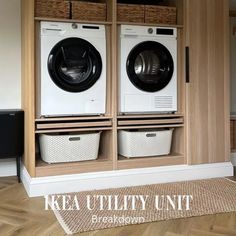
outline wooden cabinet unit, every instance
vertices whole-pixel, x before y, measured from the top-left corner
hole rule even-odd
[[[227,0],[186,0],[186,44],[189,48],[189,82],[187,85],[187,94],[186,98],[187,110],[187,148],[188,164],[214,163],[228,161],[229,159],[230,142],[229,127],[229,35],[228,29],[229,25],[229,6]]]
[[[177,11],[177,21],[175,25],[142,23],[121,21],[117,21],[117,3],[122,2],[117,0],[95,0],[91,2],[106,3],[107,16],[105,21],[78,20],[41,17],[35,17],[35,0],[21,0],[22,4],[22,102],[25,113],[25,147],[24,164],[31,177],[58,175],[125,169],[190,164],[195,164],[228,161],[230,147],[229,124],[229,101],[228,62],[229,58],[228,43],[228,0],[164,0],[165,5],[175,6]],[[39,36],[39,21],[46,21],[76,23],[87,23],[105,25],[107,38],[107,83],[106,114],[98,116],[83,116],[45,118],[36,116],[39,99],[37,95],[38,78],[37,67],[39,60],[38,40]],[[178,111],[174,114],[136,114],[130,115],[118,113],[119,63],[118,57],[119,53],[119,28],[121,24],[129,25],[160,26],[173,27],[177,28],[178,57],[177,68]],[[69,163],[47,164],[41,160],[38,154],[38,138],[39,134],[93,131],[102,131],[102,135],[98,159],[94,161],[89,161]],[[118,145],[117,134],[118,130],[151,129],[158,129],[174,128],[171,152],[168,156],[143,157],[128,159],[118,155]],[[185,46],[189,47],[190,82],[186,84],[185,77]]]
[[[25,111],[25,145],[24,164],[31,177],[70,174],[98,171],[112,170],[115,159],[115,150],[116,152],[115,139],[116,132],[112,129],[115,122],[113,115],[115,108],[112,101],[114,82],[116,81],[112,76],[112,63],[113,49],[112,45],[114,32],[114,19],[115,1],[102,1],[106,3],[107,13],[106,21],[94,21],[63,19],[57,18],[36,16],[36,1],[30,0],[22,0],[22,62],[22,105]],[[71,23],[75,22],[82,23],[105,24],[107,40],[107,70],[106,113],[102,116],[78,117],[63,117],[45,118],[37,116],[37,104],[39,104],[39,98],[37,95],[38,77],[37,68],[39,64],[40,58],[38,47],[39,35],[39,21],[66,22]],[[48,164],[42,161],[38,152],[38,137],[40,134],[55,133],[59,132],[62,133],[84,132],[85,131],[102,131],[98,159],[94,161],[89,161],[57,164]]]

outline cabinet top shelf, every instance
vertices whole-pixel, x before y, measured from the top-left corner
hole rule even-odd
[[[179,28],[183,28],[183,25],[179,24],[174,25],[172,24],[154,24],[148,23],[132,22],[124,22],[118,21],[117,24],[120,25],[136,25],[145,26],[160,27],[172,27]]]
[[[86,21],[71,19],[66,19],[54,18],[38,17],[34,17],[35,21],[46,21],[61,22],[77,23],[91,24],[95,24],[110,25],[113,23],[109,21]]]
[[[121,25],[137,25],[144,26],[161,27],[168,27],[183,28],[183,25],[179,24],[174,25],[170,24],[156,24],[144,23],[130,22],[116,21],[118,22],[106,21],[86,21],[71,19],[64,19],[56,18],[38,17],[34,17],[35,21],[44,21],[61,22],[77,23],[92,24],[110,25],[114,24]]]
[[[117,118],[120,119],[130,119],[141,118],[139,119],[144,118],[169,118],[182,117],[185,115],[182,113],[177,113],[173,114],[138,114],[122,115],[118,115]]]
[[[50,117],[46,118],[48,117],[39,118],[35,119],[35,122],[39,123],[40,122],[45,122],[62,121],[68,121],[85,120],[107,120],[112,119],[112,116],[110,115],[106,116],[77,116],[61,117]]]

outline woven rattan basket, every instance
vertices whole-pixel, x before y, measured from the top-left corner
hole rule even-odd
[[[144,5],[132,4],[117,4],[117,21],[128,22],[133,22],[144,23]]]
[[[158,6],[150,5],[146,5],[145,8],[145,23],[149,23],[166,24],[176,24],[176,7]]]
[[[70,13],[70,5],[69,1],[63,0],[36,0],[35,3],[35,16],[38,17],[58,18],[62,18],[69,19]]]
[[[72,19],[90,21],[106,21],[106,4],[104,3],[83,2],[81,1],[72,1]]]

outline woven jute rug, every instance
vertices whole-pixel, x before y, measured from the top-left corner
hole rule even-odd
[[[48,201],[50,205],[50,209],[54,208],[54,212],[61,225],[67,234],[71,234],[81,232],[135,224],[157,221],[181,218],[219,213],[231,212],[236,211],[236,182],[225,178],[192,181],[188,181],[173,183],[149,185],[144,186],[121,188],[102,190],[90,191],[59,195],[52,195],[48,196]]]

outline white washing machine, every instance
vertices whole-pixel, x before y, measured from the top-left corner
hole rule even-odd
[[[169,113],[177,111],[177,32],[176,28],[125,25],[121,25],[120,30],[120,57],[119,80],[119,113]]]
[[[42,116],[98,115],[97,114],[105,114],[106,96],[106,41],[105,26],[101,25],[82,24],[72,23],[41,22],[40,29],[40,47],[41,59],[39,71],[40,73],[39,77],[38,106],[38,115]]]

